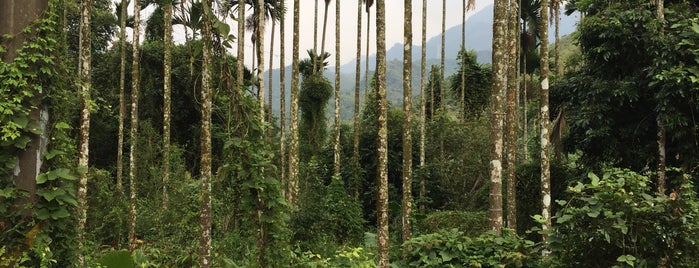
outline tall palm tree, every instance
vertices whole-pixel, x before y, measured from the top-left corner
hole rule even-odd
[[[166,1],[164,4],[164,46],[164,69],[163,80],[164,78],[163,109],[163,184],[162,195],[163,209],[167,209],[168,195],[167,186],[169,182],[170,164],[169,166],[170,152],[170,125],[171,103],[171,51],[173,43],[172,40],[172,11],[173,1]]]
[[[502,111],[503,107],[502,103],[503,93],[507,85],[507,71],[506,38],[508,0],[494,0],[494,7],[493,38],[493,79],[491,95],[490,145],[491,143],[490,158],[491,175],[490,184],[489,206],[490,216],[490,226],[498,235],[501,234],[503,224],[502,201],[502,164],[503,142],[503,120]]]
[[[331,0],[325,0],[325,9],[324,18],[322,35],[321,44],[321,54],[319,55],[323,55],[325,52],[326,31],[327,24],[328,10]]]
[[[666,129],[661,117],[659,113],[656,117],[656,122],[658,130],[657,134],[658,152],[658,190],[661,195],[664,195],[666,190],[665,183],[666,185]],[[662,22],[664,19],[664,0],[656,0],[656,15],[658,20]]]
[[[555,26],[555,35],[554,52],[555,56],[554,60],[556,68],[555,72],[556,76],[562,75],[562,67],[560,63],[560,36],[559,31],[560,25],[560,17],[562,0],[551,0],[551,8],[550,12],[552,16],[551,15],[551,19]]]
[[[241,8],[245,6],[245,0],[238,0],[237,4],[238,8],[238,34],[237,59],[236,73],[237,80],[236,80],[238,88],[242,88],[244,83],[244,54],[245,26],[245,8]]]
[[[280,0],[280,6],[282,11],[280,15],[280,134],[280,153],[281,159],[280,163],[281,169],[280,175],[282,184],[282,192],[285,197],[287,192],[286,186],[287,182],[286,171],[286,165],[287,161],[286,154],[286,97],[285,60],[285,18],[286,8],[284,0]]]
[[[334,93],[335,97],[334,118],[334,140],[333,144],[334,152],[334,176],[339,178],[341,165],[340,152],[341,149],[340,144],[340,35],[341,31],[340,26],[340,0],[336,0],[335,13],[336,17],[335,22],[335,88]],[[330,0],[326,0],[328,4]],[[326,19],[327,17],[327,11],[326,13]],[[326,5],[326,11],[327,9],[327,4]]]
[[[465,43],[465,31],[466,15],[467,11],[471,10],[475,8],[475,0],[462,0],[462,19],[461,42],[461,47],[464,51],[466,50]],[[461,96],[465,96],[465,72],[461,72]],[[460,114],[464,116],[466,107],[465,106],[464,98],[462,97],[460,100]],[[466,57],[462,57],[462,64],[464,64]]]
[[[257,74],[259,94],[258,95],[258,100],[260,107],[260,121],[265,122],[264,80],[264,62],[263,58],[264,54],[264,39],[265,21],[265,17],[267,16],[265,0],[257,0],[257,6],[256,10],[257,16],[256,35],[257,35],[256,39],[258,60],[258,74]],[[264,12],[264,15],[260,14],[260,12]]]
[[[371,83],[369,77],[369,63],[370,41],[370,32],[371,26],[370,28],[371,23],[370,14],[370,9],[372,6],[375,0],[365,0],[365,10],[367,14],[367,38],[366,43],[367,41],[366,51],[365,58],[366,56],[365,63],[365,92],[368,92],[369,86]]]
[[[299,157],[298,130],[298,103],[299,81],[299,24],[300,26],[299,19],[300,15],[299,10],[300,0],[294,0],[293,21],[293,45],[292,66],[290,106],[290,138],[288,184],[287,199],[293,208],[297,205],[298,185],[298,161]]]
[[[419,166],[421,170],[425,167],[425,134],[426,112],[425,84],[426,82],[426,25],[427,1],[423,0],[422,3],[421,39],[421,63],[420,72],[421,74],[420,85],[420,147]],[[424,211],[426,185],[424,176],[420,176],[419,205],[420,211]]]
[[[446,4],[446,0],[442,0],[442,6],[441,29],[441,50],[440,65],[441,69],[440,78],[440,85],[444,85],[445,58],[445,28]],[[441,100],[439,108],[443,113],[444,109],[444,95],[443,91],[440,91],[440,100]],[[443,140],[440,135],[440,152],[443,152]],[[444,153],[439,153],[442,154]]]
[[[90,77],[91,71],[91,53],[90,22],[92,7],[92,0],[81,0],[81,13],[79,27],[79,67],[80,83],[79,94],[81,109],[80,124],[79,147],[79,155],[78,164],[79,168],[84,169],[80,174],[77,200],[78,198],[78,245],[82,249],[87,217],[87,172],[89,156],[90,124],[90,97],[91,81]],[[84,255],[78,251],[78,259],[81,265],[84,265]]]
[[[542,203],[542,218],[543,216],[542,230],[547,231],[551,226],[551,209],[550,172],[549,153],[550,149],[549,136],[549,72],[548,45],[548,0],[542,0],[541,5],[541,13],[540,38],[541,36],[540,53],[541,57],[540,62],[540,77],[541,81],[540,106],[540,128],[541,150],[541,181]],[[542,243],[547,244],[548,237],[545,233],[542,236]]]
[[[211,120],[212,104],[211,73],[210,66],[212,61],[211,56],[212,47],[211,40],[211,18],[212,14],[209,12],[204,12],[204,16],[202,34],[203,43],[202,56],[202,71],[201,75],[202,79],[201,92],[201,129],[200,144],[201,152],[200,167],[201,192],[202,200],[200,216],[200,232],[199,266],[206,268],[211,267],[211,237],[212,215],[211,196],[212,188],[211,184],[212,174],[212,169]],[[204,0],[205,10],[211,10],[211,0]]]
[[[118,129],[117,158],[116,189],[117,194],[120,195],[123,193],[122,187],[123,163],[124,123],[124,121],[126,114],[125,95],[126,51],[126,30],[127,8],[129,0],[121,0],[119,7],[120,9],[120,55],[120,71],[119,94],[119,110]]]
[[[135,231],[136,227],[136,180],[137,162],[136,155],[138,135],[138,106],[140,75],[139,69],[140,35],[140,0],[134,0],[134,27],[133,36],[132,79],[131,102],[130,150],[129,155],[129,176],[130,180],[129,217],[128,221],[129,229],[129,250],[134,251],[136,244],[136,235]]]
[[[376,44],[377,52],[376,68],[378,115],[378,141],[377,152],[378,158],[377,169],[377,182],[378,188],[377,209],[378,265],[379,268],[385,268],[389,267],[389,237],[388,214],[388,158],[387,151],[388,147],[387,134],[387,106],[386,93],[386,57],[385,34],[385,4],[384,0],[377,0],[376,28],[377,36]]]
[[[359,125],[360,93],[361,67],[361,58],[362,38],[361,40],[362,32],[362,7],[365,0],[357,0],[357,40],[355,80],[354,109],[353,120],[354,118],[353,133],[353,156],[352,161],[355,173],[352,175],[354,179],[354,193],[355,199],[359,199],[359,170],[358,172],[359,164],[359,133],[360,123]]]
[[[402,145],[403,149],[402,170],[402,241],[408,241],[412,236],[412,224],[411,220],[412,206],[413,201],[412,194],[412,136],[411,132],[412,128],[412,32],[412,0],[404,0],[404,24],[403,79],[403,122]]]
[[[270,110],[272,109],[273,87],[272,83],[273,79],[274,47],[276,25],[276,21],[272,19],[272,24],[270,41],[269,58],[269,65],[268,70],[269,76],[268,81],[268,106]],[[272,114],[270,112],[266,120],[267,122],[271,122],[272,118]],[[279,17],[277,14],[275,17]],[[280,10],[275,10],[278,12]]]
[[[506,112],[507,140],[506,144],[507,158],[507,227],[516,231],[516,173],[516,132],[517,119],[516,94],[518,91],[517,69],[519,58],[517,54],[517,41],[519,33],[519,17],[517,0],[510,0],[508,19],[508,31],[507,48],[508,54],[507,93],[506,97],[507,107]]]
[[[318,51],[318,7],[319,6],[318,1],[320,0],[315,0],[314,19],[314,27],[313,25],[314,32],[314,48],[313,46],[314,51]]]

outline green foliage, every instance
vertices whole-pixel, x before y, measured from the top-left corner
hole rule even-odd
[[[428,78],[427,84],[425,86],[425,98],[426,120],[431,120],[433,116],[437,114],[440,107],[442,101],[441,96],[441,92],[444,86],[442,85],[441,76],[441,68],[437,65],[431,65],[430,72]]]
[[[697,234],[699,204],[686,175],[679,184],[679,188],[669,196],[659,195],[653,190],[648,177],[623,169],[607,169],[601,178],[593,173],[589,173],[587,183],[579,183],[568,188],[569,201],[556,201],[562,208],[554,215],[554,230],[549,241],[553,256],[559,260],[563,267],[587,267],[634,266],[649,267],[662,266],[695,267],[699,262],[698,257]]]
[[[403,248],[409,249],[402,267],[536,267],[538,263],[537,254],[534,250],[534,243],[516,236],[511,230],[505,230],[501,237],[490,231],[486,232],[479,236],[472,238],[455,229],[451,229],[415,237],[403,244]]]
[[[327,133],[326,129],[325,110],[328,101],[332,94],[333,85],[321,74],[314,74],[306,77],[303,81],[299,95],[299,107],[301,112],[299,132],[299,136],[302,137],[300,145],[300,158],[304,161],[308,161],[312,156],[316,156],[320,151],[324,145]]]
[[[463,233],[469,237],[475,237],[485,232],[489,229],[489,219],[485,212],[481,211],[474,212],[468,211],[439,211],[428,214],[422,219],[416,223],[416,228],[420,234],[436,233],[441,230],[448,230],[455,229]]]
[[[460,50],[456,60],[459,62],[459,70],[449,78],[451,87],[450,92],[459,102],[463,100],[464,106],[464,118],[471,118],[478,117],[483,110],[488,106],[489,102],[491,80],[492,72],[489,66],[483,65],[478,63],[475,51],[470,51]],[[461,96],[461,78],[463,72],[465,85],[464,90],[465,95]]]
[[[316,254],[310,251],[302,252],[295,252],[296,256],[295,264],[291,267],[307,268],[324,267],[363,268],[369,268],[376,267],[373,253],[361,247],[344,247],[334,252],[333,256],[325,259],[321,254]]]

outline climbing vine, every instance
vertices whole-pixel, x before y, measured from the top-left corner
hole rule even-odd
[[[74,82],[67,64],[65,35],[61,28],[60,20],[64,1],[52,0],[44,15],[21,32],[27,37],[12,62],[0,62],[0,95],[4,96],[0,101],[0,233],[0,257],[0,266],[31,267],[66,266],[72,262],[74,247],[72,213],[76,203],[74,182],[76,173],[74,160],[75,146],[70,124],[76,115],[74,105],[76,96],[72,93]],[[27,193],[18,189],[12,177],[18,160],[18,154],[27,147],[31,140],[42,136],[49,141],[41,169],[41,173],[36,179],[37,190],[31,215],[22,215],[23,209],[16,206],[18,198],[26,197]],[[42,120],[46,120],[44,126],[30,117],[30,111],[40,109],[45,111]],[[4,34],[0,39],[1,43],[16,37]],[[11,52],[5,47],[0,45],[0,56]]]

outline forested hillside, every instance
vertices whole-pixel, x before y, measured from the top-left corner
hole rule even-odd
[[[699,267],[699,125],[699,6],[694,1],[664,0],[495,0],[471,31],[442,26],[440,35],[428,37],[424,26],[428,21],[443,24],[447,12],[458,12],[465,21],[475,2],[404,0],[402,21],[391,20],[386,14],[398,12],[389,0],[357,1],[348,10],[345,1],[277,0],[161,0],[0,0],[0,267]],[[467,39],[488,36],[491,62],[484,64],[482,48],[468,50]],[[404,41],[396,46],[387,41],[387,32],[402,22]],[[300,47],[300,32],[314,35],[314,47]],[[566,30],[561,16],[578,19],[575,31]],[[343,66],[337,51],[360,58]],[[427,16],[427,7],[441,11],[442,17]],[[355,37],[343,33],[349,25],[358,29]],[[301,22],[313,21],[314,28],[300,28]],[[182,28],[184,43],[172,41],[180,32]],[[339,49],[347,41],[358,50]],[[265,40],[274,31],[281,40]],[[367,30],[378,37],[367,42]],[[356,10],[357,18],[341,19]],[[367,45],[377,52],[367,56]]]

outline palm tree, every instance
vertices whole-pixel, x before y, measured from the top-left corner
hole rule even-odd
[[[374,2],[374,0],[365,0],[365,10],[367,14],[367,40],[366,53],[365,58],[366,56],[365,65],[365,92],[368,92],[369,84],[370,84],[369,73],[369,63],[370,41],[370,27],[371,23],[370,14],[370,9],[372,6]]]
[[[548,0],[542,0],[541,7],[541,24],[539,29],[541,38],[540,51],[541,58],[540,61],[541,91],[540,96],[541,100],[540,109],[540,127],[541,149],[541,181],[542,203],[542,215],[543,219],[542,228],[544,232],[542,236],[542,243],[546,245],[548,238],[545,231],[551,228],[551,211],[550,204],[551,200],[550,181],[550,172],[549,153],[550,149],[549,138],[549,82],[548,35]]]
[[[517,40],[519,33],[519,18],[517,1],[510,0],[508,22],[508,32],[507,47],[508,53],[507,100],[506,118],[507,132],[507,140],[506,144],[507,158],[507,227],[516,231],[516,173],[516,135],[515,133],[517,121],[516,104],[516,94],[518,91],[517,69],[519,58],[517,54]]]
[[[298,140],[298,103],[299,81],[299,19],[300,15],[299,10],[300,0],[294,0],[293,21],[293,45],[292,68],[290,106],[290,137],[289,160],[287,200],[292,207],[297,206],[298,184],[298,159],[299,155]]]
[[[212,174],[212,169],[211,125],[212,100],[211,77],[211,53],[212,49],[211,45],[211,25],[210,12],[205,12],[204,16],[202,34],[203,44],[202,55],[201,116],[201,130],[200,143],[201,153],[200,166],[201,192],[202,200],[200,216],[200,226],[201,230],[199,256],[199,266],[206,268],[211,267],[211,235],[212,217],[211,196],[212,188],[211,184]],[[211,4],[211,0],[204,0],[205,10],[210,10]]]
[[[281,158],[280,163],[280,175],[283,195],[286,196],[287,191],[286,186],[287,181],[286,172],[286,120],[286,102],[285,95],[286,97],[285,78],[285,18],[286,8],[284,0],[280,0],[280,7],[282,11],[280,14],[280,134],[280,154]]]
[[[427,1],[423,0],[422,3],[421,39],[421,64],[420,71],[421,73],[420,88],[420,147],[419,166],[421,170],[425,167],[425,134],[426,112],[425,86],[426,78],[426,23]],[[419,198],[420,210],[424,212],[426,185],[424,176],[420,176],[420,183]]]
[[[318,7],[318,0],[315,0],[314,19],[314,27],[313,25],[314,33],[314,48],[313,46],[314,51],[318,51]]]
[[[353,174],[354,182],[354,193],[355,199],[359,199],[359,130],[360,126],[359,122],[360,96],[361,64],[361,54],[362,42],[361,38],[362,22],[362,9],[364,0],[357,0],[357,40],[355,80],[354,110],[354,118],[353,148],[353,155],[352,162],[354,166],[355,173]]]
[[[665,183],[666,185],[666,128],[659,113],[656,117],[656,122],[658,130],[657,134],[658,152],[658,190],[661,195],[664,195],[666,190]],[[662,22],[664,19],[664,0],[656,0],[656,15],[658,20]]]
[[[336,4],[335,11],[336,15],[335,26],[335,89],[334,93],[335,97],[334,118],[334,167],[334,174],[338,179],[340,176],[341,161],[340,156],[340,113],[340,31],[340,0],[336,0]],[[326,11],[327,9],[327,4],[330,0],[326,0]],[[326,19],[327,17],[327,11],[326,13]]]
[[[560,9],[562,0],[551,0],[551,8],[550,12],[552,16],[551,15],[551,19],[555,26],[555,39],[554,50],[555,58],[554,60],[556,68],[555,72],[556,76],[562,75],[562,67],[560,63],[560,44],[559,46],[560,40],[559,30],[560,18]]]
[[[163,77],[164,81],[164,90],[163,97],[164,101],[163,114],[163,176],[162,203],[163,209],[167,209],[168,197],[167,187],[169,180],[170,167],[169,163],[170,155],[170,124],[171,102],[171,51],[173,43],[172,40],[172,11],[173,1],[168,1],[164,3],[164,27],[165,31],[164,36],[164,73]]]
[[[507,8],[508,10],[507,0],[494,0],[493,46],[493,81],[491,95],[491,112],[490,129],[491,159],[490,163],[491,169],[490,194],[489,196],[490,226],[498,235],[501,234],[503,214],[502,211],[502,161],[503,135],[502,96],[507,84],[507,63],[506,50]]]
[[[245,21],[245,8],[238,8],[238,28],[237,64],[236,68],[237,76],[237,80],[236,80],[238,88],[242,88],[244,84],[244,55],[245,55],[244,51]],[[245,3],[245,0],[238,0],[237,5],[239,7],[244,7]]]
[[[331,0],[325,0],[325,9],[324,18],[322,35],[321,44],[321,55],[324,54],[325,50],[326,32],[327,21],[329,4],[330,4]]]
[[[81,0],[81,12],[79,28],[79,64],[80,82],[79,95],[81,108],[80,125],[78,167],[85,170],[80,173],[78,195],[77,197],[78,201],[78,245],[82,249],[87,217],[87,172],[89,156],[90,124],[90,95],[91,81],[90,77],[91,69],[91,53],[90,22],[92,7],[92,0]],[[84,255],[78,251],[78,259],[81,265],[84,265]]]
[[[124,123],[124,119],[126,115],[125,95],[126,51],[126,25],[128,0],[121,0],[120,5],[118,6],[120,17],[120,79],[119,90],[119,113],[117,153],[116,191],[119,196],[123,193],[122,186],[123,162]]]
[[[139,66],[139,53],[140,48],[139,44],[140,32],[140,0],[134,0],[134,7],[133,47],[132,68],[132,77],[131,108],[130,145],[129,160],[130,195],[129,202],[130,206],[128,223],[129,227],[129,250],[134,251],[136,244],[136,235],[135,231],[136,227],[136,180],[137,162],[136,155],[138,135],[138,108],[139,86],[140,77]]]
[[[470,1],[462,0],[462,15],[461,46],[462,50],[466,50],[465,43],[465,32],[466,14],[468,10],[472,10],[475,6],[475,0],[468,0]],[[461,96],[465,96],[465,72],[461,72]],[[465,106],[464,98],[462,97],[460,101],[460,114],[464,116],[466,107]],[[461,59],[465,61],[465,57]]]
[[[440,78],[440,84],[444,86],[444,81],[445,59],[445,27],[446,5],[446,0],[442,0],[442,6],[441,29],[441,50],[440,65],[441,69]],[[443,155],[443,139],[440,135],[440,155]],[[439,108],[443,113],[444,109],[444,101],[441,101]],[[440,91],[440,100],[444,100],[444,95],[443,91]]]
[[[258,80],[258,100],[260,107],[260,121],[265,122],[264,80],[264,62],[263,58],[264,50],[264,40],[265,18],[267,16],[265,0],[257,0],[257,9],[255,13],[257,14],[256,27],[256,34],[257,38],[253,43],[257,43],[258,65],[258,72],[257,76]],[[261,16],[260,12],[264,12],[265,14]]]
[[[376,47],[377,47],[376,74],[377,84],[378,122],[377,126],[378,130],[377,163],[378,174],[377,183],[378,187],[377,208],[378,217],[377,215],[378,259],[378,268],[389,268],[389,238],[388,215],[388,159],[387,150],[388,146],[387,135],[387,111],[386,88],[386,57],[385,34],[385,4],[384,0],[377,0],[376,30],[377,34]]]
[[[403,79],[403,128],[402,145],[403,149],[402,170],[402,240],[407,242],[412,236],[412,228],[411,215],[413,199],[412,196],[412,136],[411,132],[412,128],[412,32],[412,0],[404,0],[404,24]]]

